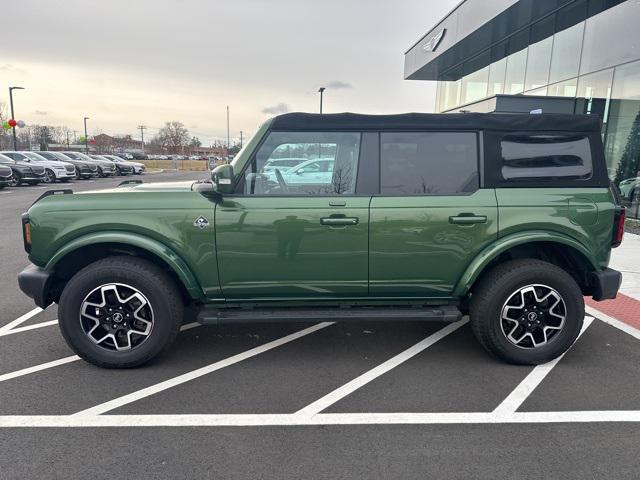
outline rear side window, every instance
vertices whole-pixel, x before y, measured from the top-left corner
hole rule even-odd
[[[501,173],[504,180],[511,181],[538,179],[570,179],[585,180],[591,178],[593,170],[591,148],[589,137],[584,135],[557,134],[551,135],[538,134],[532,135],[514,134],[503,137],[500,143],[501,157]]]
[[[450,195],[472,193],[479,188],[477,135],[471,132],[383,132],[381,136],[381,195]]]

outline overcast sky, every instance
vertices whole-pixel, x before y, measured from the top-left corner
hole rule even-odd
[[[226,137],[226,105],[231,105],[231,137],[238,137],[240,129],[250,135],[265,118],[287,111],[318,111],[318,87],[326,86],[324,112],[395,113],[413,111],[433,111],[435,83],[403,80],[403,52],[448,12],[458,0],[13,0],[2,3],[3,26],[0,47],[0,101],[8,101],[8,85],[21,85],[28,90],[13,93],[17,118],[32,124],[66,125],[80,132],[83,116],[90,116],[89,133],[137,134],[136,125],[148,125],[147,135],[153,135],[168,120],[180,120],[206,144],[219,137]]]

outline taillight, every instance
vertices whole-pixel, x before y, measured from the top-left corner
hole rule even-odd
[[[625,207],[621,207],[617,207],[615,212],[613,229],[612,242],[611,244],[612,248],[618,247],[622,242],[624,234],[624,228],[626,216],[626,211]]]
[[[24,248],[27,253],[30,253],[31,249],[32,240],[31,235],[31,228],[28,215],[26,213],[22,215],[22,224],[23,236]]]

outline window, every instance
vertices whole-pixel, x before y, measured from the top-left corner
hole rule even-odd
[[[554,179],[559,178],[590,179],[592,171],[592,164],[590,142],[588,137],[581,135],[544,135],[506,135],[501,142],[502,175],[505,180],[534,179],[545,178]]]
[[[525,49],[508,56],[507,59],[507,63],[504,94],[518,94],[523,92],[524,88],[524,81],[527,59],[527,50]]]
[[[549,83],[555,83],[577,76],[580,64],[584,26],[583,22],[555,34],[553,46]]]
[[[360,133],[348,132],[271,132],[250,163],[240,179],[238,187],[241,193],[249,195],[345,195],[355,193],[356,180],[360,143]]]
[[[386,195],[447,195],[469,193],[479,189],[477,138],[475,133],[449,132],[428,132],[390,133],[381,134],[381,194]]]

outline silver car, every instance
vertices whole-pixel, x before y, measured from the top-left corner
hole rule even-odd
[[[53,183],[56,181],[67,182],[76,176],[75,166],[70,163],[49,160],[42,156],[34,152],[26,151],[4,151],[3,154],[17,161],[28,163],[32,163],[45,167],[45,172],[44,183]]]

